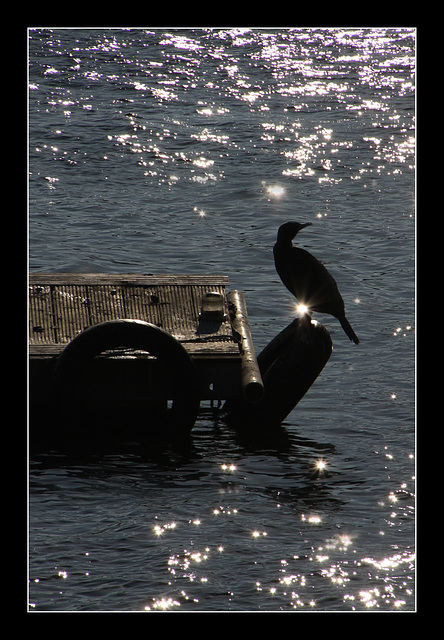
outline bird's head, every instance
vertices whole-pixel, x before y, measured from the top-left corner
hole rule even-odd
[[[307,222],[309,223],[302,223],[292,221],[285,223],[279,227],[278,234],[278,241],[291,241],[297,234],[300,230],[306,227],[311,225],[313,223]]]

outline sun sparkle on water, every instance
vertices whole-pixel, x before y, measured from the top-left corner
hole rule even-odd
[[[270,185],[272,186],[268,186],[266,190],[268,195],[269,195],[276,198],[281,198],[285,193],[285,188],[279,185]]]
[[[323,459],[319,459],[315,464],[315,468],[319,471],[323,471],[327,468],[327,464]]]

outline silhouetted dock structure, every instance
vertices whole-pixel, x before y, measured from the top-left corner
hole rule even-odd
[[[104,327],[122,320],[134,320],[150,324],[156,342],[156,327],[170,336],[183,347],[198,372],[198,394],[200,400],[222,400],[242,394],[254,400],[261,396],[262,384],[254,352],[243,294],[236,291],[227,294],[228,277],[220,275],[175,275],[89,274],[65,273],[61,274],[31,274],[29,278],[29,344],[31,399],[38,403],[50,401],[51,381],[56,363],[71,342],[93,327]],[[159,393],[160,382],[148,370],[154,358],[144,349],[125,344],[125,338],[120,346],[113,341],[90,364],[89,381],[97,387],[95,394],[98,402],[108,373],[107,369],[120,372],[120,383],[108,400],[109,404],[131,402],[142,389],[148,401],[150,395]],[[173,359],[159,375],[166,386],[175,372],[175,363]],[[131,323],[124,327],[131,332]]]
[[[308,318],[296,319],[273,339],[256,359],[244,295],[238,290],[227,292],[228,277],[220,275],[58,274],[33,274],[29,276],[29,379],[32,435],[51,424],[52,434],[67,434],[72,446],[77,447],[96,434],[104,441],[111,439],[113,422],[130,438],[154,441],[174,441],[189,434],[201,409],[201,401],[210,401],[213,407],[225,402],[221,415],[225,422],[242,429],[275,429],[305,394],[328,361],[332,347],[330,336],[324,327]]]

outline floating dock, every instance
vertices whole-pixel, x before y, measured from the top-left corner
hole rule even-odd
[[[68,345],[74,344],[91,329],[131,320],[149,324],[155,335],[155,327],[161,334],[166,333],[185,350],[198,373],[197,380],[199,400],[219,401],[242,396],[248,402],[258,402],[263,394],[263,384],[257,363],[250,331],[244,296],[239,290],[227,293],[228,277],[220,275],[159,275],[59,273],[55,274],[30,274],[29,279],[29,374],[31,403],[42,405],[52,402],[51,382],[57,363],[68,350]],[[79,392],[82,402],[110,407],[134,402],[142,396],[149,403],[159,395],[162,386],[167,388],[175,369],[174,362],[169,362],[167,367],[153,374],[153,365],[157,358],[145,350],[133,345],[113,343],[92,358],[82,376],[83,391]],[[115,381],[110,393],[110,376]]]

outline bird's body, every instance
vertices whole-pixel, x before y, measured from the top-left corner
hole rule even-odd
[[[345,310],[344,303],[335,281],[323,264],[308,252],[292,245],[292,241],[298,231],[312,223],[301,224],[294,222],[287,222],[279,228],[277,240],[273,250],[276,269],[283,283],[294,296],[311,311],[326,313],[332,315],[338,319],[345,332],[352,341],[358,344],[359,340],[345,316]]]

